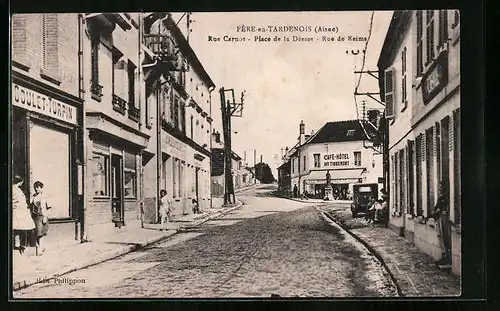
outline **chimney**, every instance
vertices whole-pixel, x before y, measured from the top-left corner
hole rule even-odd
[[[306,140],[305,135],[305,125],[302,119],[301,122],[299,126],[299,142],[301,146],[305,141]]]
[[[220,134],[219,132],[215,132],[214,134],[215,138],[215,142],[217,143],[221,143],[220,138]]]

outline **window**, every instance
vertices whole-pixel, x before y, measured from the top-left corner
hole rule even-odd
[[[104,154],[94,152],[93,155],[92,162],[94,166],[93,171],[93,182],[94,196],[109,196],[109,185],[108,181],[109,169],[109,156]]]
[[[395,212],[399,212],[401,207],[401,200],[400,202],[401,196],[400,190],[401,186],[401,182],[400,167],[401,166],[400,161],[400,152],[396,152],[394,155],[394,181],[395,185],[394,190],[394,200]]]
[[[27,47],[26,24],[26,14],[14,14],[12,17],[12,57],[14,61],[19,61],[23,63],[27,62]]]
[[[426,151],[425,149],[426,154],[427,188],[427,217],[431,214],[434,209],[435,202],[434,193],[434,171],[433,146],[433,129],[432,127],[425,132],[426,138]]]
[[[448,14],[448,10],[439,10],[439,22],[438,43],[438,48],[445,47],[448,39],[448,20],[447,16]]]
[[[97,84],[99,83],[99,49],[100,41],[99,34],[94,32],[91,36],[91,81]]]
[[[135,73],[136,67],[129,59],[127,71],[128,79],[128,98],[129,104],[133,107],[135,107]]]
[[[420,77],[423,73],[423,17],[422,10],[418,10],[416,14],[417,24],[417,73],[417,77]]]
[[[183,197],[184,195],[183,179],[184,177],[184,165],[180,160],[179,162],[179,170],[178,191],[178,197]]]
[[[120,60],[123,55],[120,51],[113,47],[112,56],[113,67],[112,72],[112,93],[118,96],[123,99],[126,99],[123,87],[125,81],[123,81],[123,74],[122,70],[126,70],[125,66],[125,62]]]
[[[190,121],[190,137],[192,141],[193,139],[193,117],[191,114]],[[216,142],[218,142],[217,140],[216,138]]]
[[[402,104],[401,111],[405,110],[407,106],[407,88],[406,67],[406,51],[407,51],[406,47],[404,47],[401,56],[402,67],[401,69],[402,81],[401,79],[402,86],[401,91],[402,89]]]
[[[399,183],[398,181],[399,189],[399,207],[398,211],[400,212],[405,209],[406,205],[405,203],[406,198],[405,193],[406,180],[405,163],[405,154],[404,150],[400,150],[399,153],[399,162],[398,160],[399,166]]]
[[[355,151],[354,154],[354,165],[357,166],[361,166],[361,152],[359,151]]]
[[[137,198],[137,180],[136,155],[132,153],[125,152],[124,157],[124,182],[125,186],[124,191],[124,198]]]
[[[426,66],[430,64],[434,59],[435,54],[434,47],[434,10],[426,10]]]
[[[42,51],[42,61],[41,68],[46,70],[52,73],[58,74],[58,14],[54,13],[48,14],[41,14],[41,27],[42,35],[41,33]]]
[[[394,212],[396,209],[396,184],[396,162],[395,164],[396,159],[395,155],[391,155],[391,162],[390,160],[391,166],[391,196],[392,208]]]
[[[313,155],[314,159],[314,166],[315,168],[319,168],[320,166],[320,154],[315,154]]]
[[[423,215],[423,206],[422,199],[423,195],[422,186],[422,163],[425,158],[422,151],[423,143],[423,139],[421,133],[417,138],[415,143],[416,155],[415,159],[416,175],[416,208],[417,216]]]
[[[449,117],[445,117],[441,122],[440,145],[440,157],[441,161],[439,162],[440,166],[440,171],[441,181],[449,182],[449,178],[450,152],[449,148],[450,144],[449,137]]]
[[[293,158],[292,157],[291,164],[291,172],[294,173],[295,173],[295,166],[294,168],[295,164],[294,166],[295,159]]]
[[[304,154],[303,159],[303,171],[307,170],[306,169],[306,157]]]
[[[185,134],[186,133],[185,118],[185,113],[186,115],[185,108],[185,104],[186,103],[182,102],[180,104],[180,122],[179,120],[180,125],[179,127],[181,131]]]
[[[384,79],[385,91],[386,118],[393,118],[395,114],[394,88],[393,82],[394,80],[394,68],[390,68],[385,71]]]
[[[173,198],[177,197],[178,181],[178,165],[179,161],[178,159],[174,159],[172,162],[172,174],[173,172],[172,179],[173,183],[172,184],[172,196]]]
[[[176,95],[174,99],[173,116],[173,125],[175,129],[180,129],[179,124],[179,97],[177,96]]]
[[[451,27],[453,28],[451,29],[453,29],[457,28],[460,22],[460,14],[459,10],[454,10],[453,17],[453,23]]]

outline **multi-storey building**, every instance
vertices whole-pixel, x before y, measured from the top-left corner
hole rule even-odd
[[[314,134],[305,135],[305,126],[302,121],[299,127],[299,135],[298,144],[292,148],[290,158],[290,168],[291,182],[290,189],[297,187],[299,194],[304,194],[305,190],[310,195],[323,199],[326,182],[326,173],[330,174],[334,195],[340,198],[347,198],[352,190],[352,185],[356,183],[377,183],[379,191],[383,186],[382,169],[382,154],[373,148],[373,140],[376,135],[376,127],[373,123],[366,120],[347,120],[349,121],[328,122]]]
[[[152,139],[145,150],[148,155],[143,162],[144,177],[148,186],[144,188],[145,198],[144,205],[145,219],[149,222],[157,221],[159,193],[161,189],[167,190],[167,194],[173,203],[173,214],[179,216],[191,213],[191,200],[196,199],[202,209],[210,208],[210,165],[211,153],[210,149],[211,129],[211,93],[215,87],[212,81],[171,15],[166,13],[156,13],[144,15],[143,26],[144,30],[143,41],[143,66],[145,82],[145,94],[147,102],[145,116],[148,125],[152,130]]]
[[[432,215],[439,195],[439,185],[444,182],[449,185],[447,192],[442,194],[448,199],[450,206],[449,220],[451,225],[452,271],[459,275],[461,268],[461,237],[460,128],[460,19],[459,12],[455,10],[419,10],[415,11],[395,11],[380,56],[378,65],[381,79],[380,84],[382,98],[386,104],[386,118],[388,122],[388,170],[390,189],[390,226],[426,253],[438,260],[444,251],[441,246],[437,223]]]
[[[88,204],[85,215],[85,225],[91,236],[93,225],[114,223],[116,227],[132,224],[141,217],[140,205],[142,197],[141,168],[142,152],[148,145],[151,134],[146,127],[144,116],[140,114],[144,109],[143,95],[140,91],[142,82],[140,77],[140,26],[139,14],[109,13],[85,14],[85,35],[83,39],[83,60],[85,91],[85,125],[86,177],[85,190]]]
[[[83,181],[82,177],[83,149],[82,139],[83,115],[83,94],[85,90],[82,67],[84,61],[81,57],[83,46],[82,40],[84,33],[82,16],[78,14],[46,14],[16,14],[12,16],[12,78],[11,82],[12,134],[12,175],[19,175],[24,179],[23,190],[28,198],[34,193],[33,183],[40,180],[44,185],[44,194],[50,202],[51,207],[49,218],[52,224],[49,239],[73,241],[78,238],[78,224],[83,213]]]

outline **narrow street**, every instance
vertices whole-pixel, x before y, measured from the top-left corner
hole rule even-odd
[[[245,203],[241,208],[218,219],[211,220],[199,226],[143,249],[97,265],[65,275],[66,281],[56,284],[53,280],[45,284],[37,284],[15,293],[17,298],[153,298],[269,297],[273,294],[283,297],[330,297],[395,296],[396,291],[382,265],[358,243],[347,234],[327,224],[313,205],[273,197],[271,193],[275,186],[267,186],[245,192],[238,198]],[[71,279],[77,283],[70,285]]]

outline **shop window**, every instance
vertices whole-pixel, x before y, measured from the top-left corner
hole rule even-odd
[[[320,154],[315,154],[313,155],[314,159],[314,166],[315,168],[319,168],[320,166]]]
[[[354,165],[357,166],[361,166],[361,152],[359,151],[355,151],[354,154]]]
[[[49,72],[54,74],[58,74],[58,13],[51,13],[49,14],[41,14],[41,31],[42,57],[41,68]]]
[[[94,152],[92,160],[93,166],[93,184],[94,196],[109,196],[109,185],[108,181],[109,163],[109,157],[110,156]]]
[[[137,198],[137,171],[136,154],[125,152],[124,155],[124,198]]]
[[[37,123],[31,123],[30,130],[29,162],[30,174],[30,192],[33,191],[33,185],[35,181],[41,181],[44,185],[44,194],[52,207],[50,211],[50,218],[66,218],[70,217],[70,210],[71,204],[70,195],[72,192],[71,186],[70,165],[70,134],[62,132],[51,127],[47,127]]]

